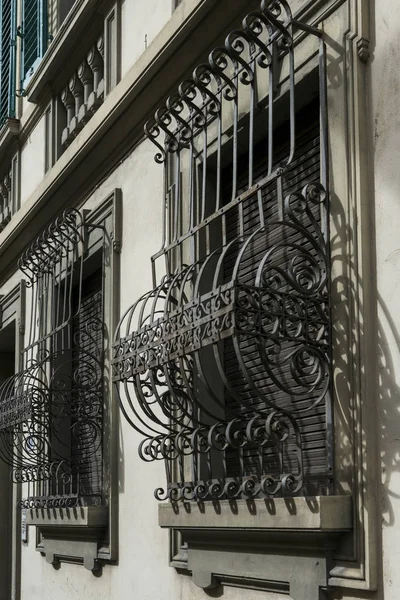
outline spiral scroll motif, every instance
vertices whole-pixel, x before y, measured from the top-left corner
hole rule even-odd
[[[221,480],[215,481],[210,469],[207,479],[189,482],[184,479],[156,492],[156,498],[174,500],[189,499],[256,497],[261,495],[296,494],[303,485],[302,436],[296,417],[313,410],[324,400],[330,384],[329,331],[326,248],[313,207],[325,203],[325,190],[318,184],[309,184],[300,192],[288,195],[285,202],[286,211],[281,230],[301,234],[302,241],[286,241],[282,232],[282,241],[270,246],[255,267],[253,285],[241,283],[241,261],[245,261],[247,238],[238,245],[236,252],[235,278],[187,302],[184,288],[188,281],[195,290],[200,288],[201,265],[196,278],[189,266],[169,279],[164,278],[160,286],[139,300],[120,323],[132,323],[139,312],[143,317],[142,326],[114,343],[113,376],[115,382],[125,383],[124,394],[129,394],[129,382],[133,383],[137,399],[128,396],[127,404],[120,391],[122,409],[133,426],[146,436],[139,448],[140,457],[147,462],[163,460],[169,463],[180,463],[182,471],[187,456],[193,457],[194,471],[201,470],[199,456],[223,455]],[[225,372],[220,351],[221,343],[230,338],[248,390],[253,390],[254,400],[250,401],[236,389],[231,374]],[[258,476],[243,474],[242,478],[229,478],[229,461],[256,453],[261,464]],[[238,416],[227,421],[217,418],[222,409],[216,393],[218,386],[225,389],[225,395],[236,409]],[[214,355],[214,371],[204,368],[204,358],[208,347]],[[209,408],[202,405],[196,390],[196,384],[211,398]],[[252,372],[263,372],[268,382],[268,394],[258,380],[252,378]],[[265,468],[277,461],[285,469],[280,474],[265,472]],[[247,367],[249,347],[252,353],[252,371]],[[217,263],[221,271],[223,260]],[[172,307],[167,303],[173,297]],[[134,418],[128,416],[131,408]]]
[[[195,68],[192,80],[187,80],[179,86],[178,93],[168,98],[165,105],[156,112],[155,117],[145,124],[145,133],[157,148],[155,159],[160,164],[166,161],[168,154],[176,153],[190,141],[201,133],[206,125],[220,115],[221,107],[220,92],[225,100],[234,101],[238,95],[238,83],[248,85],[255,79],[254,64],[265,70],[272,64],[271,44],[277,40],[280,51],[287,51],[292,47],[293,37],[291,24],[292,18],[290,8],[286,0],[279,0],[272,2],[261,2],[261,11],[248,14],[243,20],[243,28],[230,32],[226,38],[224,46],[218,47],[210,53],[208,63]],[[237,68],[238,82],[233,81],[232,70]]]

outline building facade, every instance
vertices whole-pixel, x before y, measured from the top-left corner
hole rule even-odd
[[[400,587],[398,538],[400,429],[397,238],[400,140],[399,84],[400,21],[394,0],[317,0],[116,0],[3,0],[0,10],[0,531],[0,599],[114,599],[201,600],[211,596],[235,600],[317,599],[396,600]]]

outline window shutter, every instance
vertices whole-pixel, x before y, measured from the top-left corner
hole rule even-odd
[[[16,0],[2,0],[0,4],[0,126],[8,117],[15,117],[15,87],[16,59],[15,49],[16,25]]]
[[[71,403],[71,461],[72,470],[79,479],[80,495],[84,498],[100,498],[102,490],[102,446],[101,441],[98,437],[102,430],[102,407],[98,402],[102,378],[103,334],[103,327],[99,325],[103,322],[102,285],[102,274],[99,270],[89,278],[84,280],[80,308],[72,322],[72,360],[74,375]],[[78,413],[85,412],[85,419]],[[92,427],[92,436],[87,430]]]
[[[47,4],[46,0],[23,0],[22,5],[22,26],[20,29],[20,34],[22,38],[21,49],[22,54],[21,59],[21,89],[23,89],[27,79],[32,75],[36,66],[44,54],[47,48],[48,38],[48,23]]]
[[[325,403],[323,402],[311,412],[299,415],[297,419],[303,441],[303,449],[305,490],[309,493],[322,493],[326,490],[327,454]],[[279,222],[279,205],[276,200],[276,183],[274,182],[265,188],[263,196],[264,214],[267,236],[258,237],[247,253],[245,265],[241,272],[241,284],[251,285],[255,271],[267,249],[284,238],[286,243],[299,243],[301,235],[291,232],[289,241],[287,230]],[[319,124],[316,123],[296,138],[297,150],[293,163],[283,178],[283,197],[302,188],[305,184],[320,181],[320,153]],[[259,361],[253,359],[259,354],[256,341],[252,338],[241,342],[241,349],[246,367],[254,380],[258,381],[266,396],[281,406],[291,410],[296,406],[296,398],[276,389],[263,371]],[[233,342],[230,338],[225,343],[224,357],[225,363],[225,370],[238,393],[247,399],[254,409],[266,409],[266,406],[260,406],[256,395],[247,382],[239,366],[233,346]],[[260,475],[261,459],[258,448],[247,447],[242,458],[234,448],[227,453],[227,473],[229,477],[239,476],[240,472],[246,476]],[[260,226],[258,204],[247,202],[244,206],[244,233],[247,238]],[[279,461],[275,444],[264,446],[262,459],[264,466],[268,465],[267,472],[279,473]],[[226,402],[226,420],[240,416],[243,412],[243,407],[238,407],[227,395]],[[239,233],[237,214],[232,212],[228,221],[228,237],[234,239]],[[255,171],[256,181],[262,179],[266,172],[266,166],[261,166]],[[296,448],[289,445],[285,459],[290,464],[291,452],[295,461]],[[320,215],[316,207],[315,219],[320,222]],[[288,342],[285,350],[288,355],[292,348]],[[243,178],[243,185],[246,186],[247,172]],[[232,272],[226,272],[225,275],[228,281]],[[284,250],[282,250],[282,259],[287,262],[288,257],[283,256]],[[311,247],[306,249],[313,252]]]

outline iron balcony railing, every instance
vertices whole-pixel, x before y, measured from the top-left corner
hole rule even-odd
[[[121,320],[114,342],[113,378],[119,394],[121,409],[131,426],[143,436],[138,452],[144,461],[165,461],[167,484],[155,490],[156,499],[199,500],[331,492],[332,487],[331,350],[330,345],[328,191],[325,45],[320,31],[294,19],[287,1],[262,1],[260,11],[246,15],[240,28],[228,34],[223,45],[209,53],[208,62],[198,66],[145,126],[146,135],[157,147],[156,161],[164,165],[165,195],[162,199],[163,223],[162,248],[152,259],[154,288],[133,303]],[[315,38],[318,58],[310,80],[317,98],[307,111],[316,114],[316,130],[300,131],[306,120],[297,107],[306,103],[296,83],[296,53],[301,51],[297,36]]]
[[[102,501],[103,362],[103,346],[104,332],[101,284],[96,287],[84,277],[84,246],[88,230],[81,214],[73,209],[68,209],[37,238],[20,258],[19,267],[25,276],[28,295],[27,304],[30,308],[28,341],[23,353],[23,370],[0,385],[0,457],[12,467],[14,481],[24,483],[22,508],[72,507],[78,505],[99,505]]]

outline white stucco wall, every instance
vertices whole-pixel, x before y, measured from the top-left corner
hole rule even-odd
[[[21,149],[20,186],[20,204],[22,205],[43,179],[45,171],[45,119],[43,115],[29,136],[26,142]]]
[[[400,72],[397,59],[400,55],[400,21],[396,3],[391,0],[379,0],[375,5],[375,32],[376,38],[371,65],[371,140],[374,177],[372,183],[375,193],[376,257],[378,294],[379,345],[377,352],[379,371],[379,392],[377,399],[379,406],[380,422],[379,427],[380,453],[382,468],[382,485],[380,491],[382,506],[383,568],[384,600],[398,600],[400,587],[400,432],[400,332],[399,303],[400,281],[400,237],[399,233],[400,215]]]
[[[149,45],[171,16],[172,12],[172,0],[147,0],[145,3],[138,0],[121,0],[121,76],[123,76]]]

